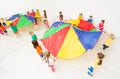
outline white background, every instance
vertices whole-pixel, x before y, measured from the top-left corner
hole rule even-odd
[[[9,0],[3,0],[1,4],[0,11],[0,17],[7,17],[17,13],[26,13],[26,11],[31,11],[31,9],[38,9],[40,10],[42,15],[43,15],[43,10],[45,9],[47,11],[48,19],[53,22],[54,20],[58,20],[59,11],[62,11],[64,16],[64,19],[77,19],[77,15],[78,17],[79,13],[83,13],[84,17],[84,19],[86,19],[90,16],[88,15],[92,15],[94,19],[94,23],[96,27],[102,18],[103,19],[106,21],[105,24],[105,30],[109,30],[107,31],[111,32],[120,37],[119,26],[120,26],[119,21],[120,15],[120,1],[118,0],[28,0],[18,0],[20,1],[13,0],[7,1]]]
[[[32,8],[33,9],[39,9],[42,15],[43,15],[44,8],[47,12],[50,23],[54,21],[58,20],[58,15],[59,11],[62,11],[64,15],[64,19],[76,19],[79,14],[79,13],[83,13],[84,17],[84,19],[87,19],[90,14],[94,17],[94,24],[97,25],[101,19],[105,19],[106,20],[105,25],[105,29],[107,32],[114,33],[116,37],[111,46],[105,53],[107,53],[102,66],[95,70],[94,77],[92,78],[87,75],[87,69],[90,64],[91,61],[95,59],[96,52],[101,51],[102,51],[101,48],[100,48],[104,40],[105,39],[101,39],[95,47],[93,51],[84,54],[80,57],[73,60],[64,60],[58,59],[58,60],[55,65],[56,71],[55,73],[52,73],[48,66],[44,63],[36,53],[31,43],[31,39],[28,33],[28,31],[21,31],[20,33],[22,37],[20,38],[16,38],[12,32],[9,33],[13,35],[7,36],[1,36],[0,34],[0,79],[115,79],[113,78],[119,79],[120,77],[119,72],[120,74],[120,68],[119,70],[120,65],[119,61],[120,59],[119,55],[120,55],[119,51],[120,43],[119,21],[120,15],[120,9],[119,4],[120,6],[120,1],[118,0],[58,0],[38,0],[13,0],[7,1],[9,0],[3,0],[1,4],[0,11],[0,17],[8,17],[14,14],[19,13],[24,13],[29,10],[30,12]],[[41,38],[46,30],[43,25],[39,30],[35,32],[39,38]],[[103,36],[102,38],[106,37],[107,36]]]

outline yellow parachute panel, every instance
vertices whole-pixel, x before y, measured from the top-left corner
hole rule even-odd
[[[74,25],[78,26],[80,22],[80,20],[66,20],[67,23],[70,23]]]
[[[72,59],[78,57],[83,54],[86,50],[85,49],[79,40],[73,28],[70,28],[70,29],[67,34],[61,47],[61,48],[58,53],[57,57],[64,59]]]

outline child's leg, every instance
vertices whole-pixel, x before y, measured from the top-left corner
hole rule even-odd
[[[54,72],[55,71],[54,66],[55,65],[52,65],[50,66],[52,71]]]
[[[43,58],[44,56],[44,54],[41,54],[40,57]]]
[[[87,69],[91,72],[95,71],[93,70],[95,69],[91,66]]]
[[[15,32],[15,34],[17,37],[21,37],[19,33],[17,32]]]
[[[86,73],[92,77],[94,75],[90,72],[88,72]]]
[[[104,43],[103,46],[103,50],[104,50],[110,46],[106,46]]]
[[[7,30],[4,30],[4,32],[7,36],[8,35]]]

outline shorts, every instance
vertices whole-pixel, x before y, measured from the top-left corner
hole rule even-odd
[[[4,30],[5,33],[7,33],[7,30]]]
[[[44,54],[41,54],[40,57],[43,58],[44,56]]]

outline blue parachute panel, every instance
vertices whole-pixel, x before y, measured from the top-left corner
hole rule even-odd
[[[25,15],[28,20],[30,20],[33,24],[34,22],[34,17],[27,15]]]
[[[58,21],[56,22],[55,22],[50,26],[55,27],[56,27],[62,24],[64,24],[64,22]]]
[[[93,48],[99,39],[101,34],[103,33],[101,31],[97,32],[93,32],[83,31],[78,29],[74,27],[73,27],[78,36],[79,39],[82,44],[85,48],[86,50],[91,49]]]
[[[18,17],[19,17],[19,14],[14,14],[16,15],[11,15],[13,16],[8,19],[9,20],[13,20]]]

